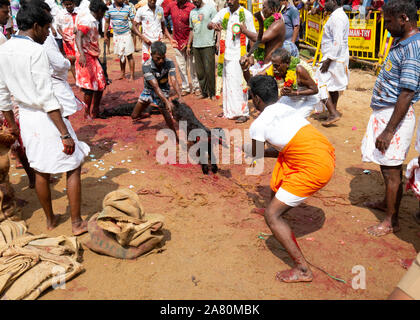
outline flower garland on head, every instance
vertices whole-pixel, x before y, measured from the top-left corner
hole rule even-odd
[[[259,63],[262,64],[265,59],[265,44],[261,43],[258,48],[254,51],[254,56],[255,60]],[[273,15],[264,20],[264,32],[276,21],[283,18],[282,14],[280,13],[274,13]]]
[[[219,99],[221,94],[224,63],[224,55],[226,48],[226,36],[228,23],[230,16],[230,11],[227,11],[222,21],[222,29],[220,37],[219,48],[219,52],[217,68],[216,89],[216,98]],[[239,32],[240,28],[239,24],[234,24],[232,27],[233,40],[235,40],[237,35],[240,34],[240,52],[242,58],[246,53],[246,35]],[[239,10],[239,20],[241,24],[245,23],[245,14],[244,9],[242,6]],[[242,86],[245,94],[247,91],[247,84],[244,78]]]

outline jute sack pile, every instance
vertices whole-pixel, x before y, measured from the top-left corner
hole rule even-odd
[[[140,202],[139,196],[134,192],[128,189],[119,189],[106,195],[103,201],[103,208],[102,212],[95,214],[89,221],[88,228],[90,239],[85,245],[92,250],[99,253],[122,259],[133,259],[145,253],[149,252],[160,244],[164,237],[162,232],[163,222],[163,216],[158,214],[146,214]]]
[[[27,229],[24,221],[18,222],[7,220],[0,223],[0,300],[15,300],[22,299],[29,300],[36,299],[42,292],[51,287],[55,288],[66,283],[70,279],[84,270],[80,262],[80,245],[75,237],[71,237],[61,236],[53,238],[49,238],[45,235],[33,235],[26,233]]]

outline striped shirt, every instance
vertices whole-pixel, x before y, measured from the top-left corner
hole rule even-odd
[[[153,86],[148,82],[154,79],[156,79],[160,88],[169,91],[170,89],[168,78],[170,76],[176,76],[175,65],[172,60],[165,58],[165,61],[160,71],[155,64],[151,58],[143,64],[142,69],[144,76],[144,88],[153,90]]]
[[[394,107],[402,90],[406,89],[416,92],[411,103],[413,104],[420,100],[420,33],[418,33],[392,46],[382,69],[376,81],[373,92],[371,103],[372,109],[378,109],[386,107]]]
[[[135,17],[135,14],[130,6],[125,4],[121,7],[117,7],[114,3],[105,14],[105,19],[110,19],[112,23],[114,33],[121,35],[126,33],[130,31],[130,26],[129,22]]]

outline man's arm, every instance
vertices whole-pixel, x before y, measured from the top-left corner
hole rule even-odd
[[[383,153],[387,150],[396,131],[399,124],[403,120],[407,113],[411,104],[412,100],[415,95],[415,91],[410,90],[406,89],[402,89],[401,93],[398,98],[392,115],[385,129],[378,137],[375,144],[376,148]]]
[[[47,113],[49,117],[52,121],[60,133],[62,141],[64,147],[63,152],[66,154],[70,155],[74,153],[75,149],[75,145],[74,141],[70,135],[68,131],[67,127],[64,122],[60,110],[54,110]]]
[[[298,25],[296,26],[295,26],[293,30],[292,41],[294,43],[296,42],[299,35],[300,26]]]
[[[171,85],[175,88],[175,91],[178,97],[178,101],[182,102],[182,96],[180,88],[178,84],[178,82],[175,76],[172,75],[170,76],[169,77]]]
[[[314,95],[318,93],[318,86],[309,74],[307,70],[303,67],[301,66],[297,66],[296,69],[296,73],[299,85],[307,87],[307,89],[301,90],[292,90],[291,88],[285,87],[282,89],[281,94],[283,96],[303,96]]]
[[[80,55],[79,60],[79,64],[83,67],[87,66],[86,65],[86,60],[85,55],[83,50],[82,41],[83,33],[79,30],[77,30],[76,37],[76,44],[78,51]]]
[[[105,18],[105,22],[104,35],[104,41],[107,45],[108,44],[110,40],[108,36],[108,32],[107,32],[109,28],[110,22],[110,18]]]
[[[163,32],[166,37],[170,42],[172,46],[172,47],[177,48],[178,46],[178,44],[176,40],[174,39],[173,38],[169,32],[169,30],[167,28],[164,20],[162,20],[161,23],[161,27],[163,31]]]
[[[190,30],[190,32],[187,44],[187,50],[186,52],[189,57],[191,53],[191,47],[193,40],[193,30]]]

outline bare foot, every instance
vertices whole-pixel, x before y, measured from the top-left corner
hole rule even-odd
[[[282,281],[287,283],[306,282],[310,282],[313,280],[313,276],[311,271],[309,269],[305,272],[297,268],[292,268],[294,269],[285,270],[277,273],[276,276],[276,280]]]
[[[50,221],[47,220],[47,230],[51,230],[58,226],[59,225],[61,220],[62,220],[63,215],[56,214],[58,215],[53,215],[53,219]]]
[[[400,229],[399,225],[392,226],[388,223],[386,222],[382,222],[382,223],[367,228],[366,230],[370,235],[378,237],[384,236],[391,233],[395,233],[399,231],[400,231]]]
[[[87,221],[79,220],[81,221],[73,222],[72,223],[72,231],[73,235],[77,236],[87,232],[88,230],[88,221]]]
[[[81,170],[81,174],[85,174],[88,173],[89,169],[87,168],[82,168]]]
[[[119,75],[121,76],[118,77],[118,80],[121,80],[125,78],[125,74],[123,73]]]
[[[134,80],[134,75],[132,75],[128,78],[128,82],[133,82]]]
[[[386,211],[387,208],[384,200],[380,200],[376,201],[368,201],[363,203],[363,206],[372,209],[376,209],[382,211]]]
[[[321,124],[325,127],[328,127],[340,120],[341,116],[340,115],[336,115],[334,116],[330,116],[327,120],[322,122]]]

